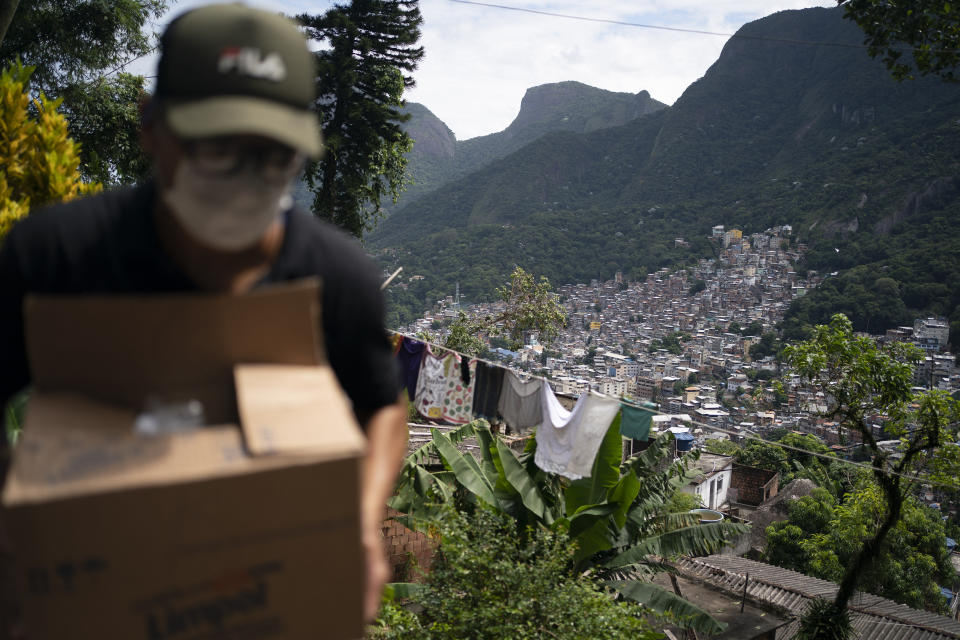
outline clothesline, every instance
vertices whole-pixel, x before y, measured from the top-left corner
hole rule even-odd
[[[616,419],[618,433],[643,440],[647,440],[654,413],[626,407],[618,398],[585,390],[571,409],[563,406],[557,398],[549,380],[536,375],[523,378],[504,365],[468,355],[413,336],[393,331],[395,352],[403,374],[403,382],[418,412],[427,418],[462,424],[478,418],[501,419],[515,433],[525,433],[536,428],[538,445],[534,460],[539,468],[574,480],[590,475],[597,450]]]
[[[536,380],[545,383],[550,384],[550,380],[543,376],[525,372],[517,372],[501,362],[493,361],[460,352],[452,348],[437,344],[424,339],[418,336],[387,329],[388,333],[415,340],[439,350],[441,350],[455,354],[461,358],[466,358],[477,362],[481,362],[491,367],[497,368],[520,375],[530,380]],[[653,409],[632,403],[623,399],[619,399],[621,403],[632,407],[642,409],[648,411],[653,411]],[[604,395],[590,389],[589,393],[602,396]]]
[[[704,428],[716,432],[748,440],[754,440],[786,450],[795,452],[827,461],[842,462],[847,465],[875,472],[876,470],[871,464],[839,459],[834,455],[816,452],[771,440],[752,434],[746,434],[701,422],[693,420],[685,420],[684,422],[696,427]],[[417,336],[389,329],[389,333],[420,342],[436,349],[456,354],[459,358],[467,358],[507,372],[514,373],[514,371],[502,363],[488,360],[460,352],[454,349],[425,340]],[[884,475],[902,477],[912,482],[920,480],[932,486],[957,489],[959,485],[940,482],[915,474],[898,473],[887,469],[883,471]],[[651,413],[655,415],[671,415],[655,409],[642,406],[622,398],[618,400],[621,405]],[[531,380],[537,380],[548,385],[550,381],[545,377],[534,374],[525,374]],[[609,397],[595,392],[591,389],[588,393],[603,397]]]

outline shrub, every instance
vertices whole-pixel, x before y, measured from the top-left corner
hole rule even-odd
[[[31,209],[50,203],[67,200],[100,190],[100,184],[83,182],[77,169],[80,162],[79,147],[68,135],[66,119],[57,112],[61,100],[50,101],[43,94],[31,100],[26,87],[34,67],[25,67],[18,62],[3,70],[0,76],[0,243],[16,221],[26,216]]]
[[[661,638],[642,617],[646,611],[637,604],[617,601],[611,593],[603,591],[591,578],[570,571],[574,550],[565,532],[553,532],[543,528],[529,529],[525,540],[516,535],[515,523],[507,516],[488,509],[477,509],[471,516],[448,509],[434,531],[442,543],[423,589],[412,597],[416,613],[393,604],[385,606],[370,637],[378,639],[425,639],[429,640],[490,639],[542,639],[563,640],[628,637],[643,640]]]

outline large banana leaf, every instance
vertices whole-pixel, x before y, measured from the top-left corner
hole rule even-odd
[[[506,481],[519,495],[524,506],[546,525],[552,524],[553,518],[534,479],[520,463],[513,451],[501,440],[497,439],[495,443],[501,470]]]
[[[419,465],[407,465],[404,469],[395,494],[388,501],[388,505],[399,512],[415,514],[419,517],[426,517],[438,511],[439,504],[448,502],[452,497],[452,489],[438,474],[432,474]]]
[[[625,515],[639,488],[639,480],[634,473],[628,471],[617,484],[609,489],[603,502],[582,507],[570,517],[570,538],[579,545],[573,558],[578,569],[588,565],[588,560],[597,553],[616,547],[624,533],[623,528],[626,519]]]
[[[477,440],[479,444],[481,457],[480,466],[488,480],[492,481],[493,488],[498,508],[516,520],[521,528],[540,520],[540,516],[532,517],[523,513],[524,507],[517,489],[510,483],[506,477],[499,449],[499,438],[494,438],[486,424],[476,429]]]
[[[721,523],[699,524],[657,534],[651,534],[644,537],[631,547],[603,564],[606,568],[617,568],[643,562],[647,556],[676,557],[682,555],[697,556],[708,555],[722,548],[730,537],[748,532],[750,526],[723,522]]]
[[[681,625],[701,633],[713,635],[721,633],[725,630],[727,625],[712,618],[707,612],[677,595],[654,584],[630,580],[632,581],[609,581],[605,583],[626,597],[638,602],[659,613],[670,613],[681,621]]]
[[[618,413],[606,433],[596,456],[590,477],[582,478],[570,483],[565,492],[566,514],[570,516],[583,506],[595,504],[601,502],[606,495],[608,490],[616,484],[620,478],[620,465],[623,453],[622,437],[620,433],[620,414]]]
[[[475,435],[475,426],[488,424],[483,420],[477,420],[461,426],[456,429],[446,432],[446,436],[451,442],[455,444]],[[435,443],[431,441],[426,443],[410,454],[406,459],[407,464],[422,465],[428,462],[431,455],[436,453]]]
[[[473,430],[478,441],[481,458],[480,466],[484,475],[492,484],[496,484],[497,479],[500,474],[497,467],[494,462],[495,450],[493,443],[493,439],[488,426],[485,424],[479,425]]]
[[[445,464],[455,475],[458,482],[477,497],[490,505],[496,505],[497,502],[493,487],[495,480],[487,478],[482,471],[478,462],[470,454],[464,455],[437,429],[433,429],[433,439],[438,454]]]
[[[569,534],[571,539],[574,539],[589,528],[596,522],[607,519],[614,512],[616,505],[604,502],[596,505],[587,505],[583,507],[576,513],[568,519],[569,525]]]
[[[700,523],[700,518],[698,514],[687,512],[659,514],[650,519],[650,524],[657,529],[663,531],[667,531],[694,526]],[[716,523],[707,523],[711,525]]]
[[[612,515],[617,529],[624,528],[627,513],[637,496],[639,492],[641,484],[635,473],[628,472],[612,487],[607,491],[607,501],[617,506]]]
[[[570,526],[570,540],[576,544],[576,550],[574,554],[574,566],[579,570],[586,568],[591,557],[598,553],[612,548],[616,538],[616,533],[611,527],[611,515],[617,506],[609,503],[603,503],[596,505],[586,506],[569,518]]]

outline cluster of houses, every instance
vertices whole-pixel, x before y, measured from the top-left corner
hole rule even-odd
[[[807,247],[794,241],[791,227],[787,225],[749,235],[718,225],[711,230],[715,258],[701,259],[695,267],[649,274],[643,281],[626,282],[620,273],[613,280],[561,286],[556,290],[569,318],[565,330],[549,345],[540,344],[536,333],[529,333],[520,350],[495,349],[492,354],[512,367],[548,377],[557,395],[577,396],[588,390],[658,407],[662,413],[653,429],[690,425],[699,445],[709,438],[729,438],[735,441],[781,429],[811,433],[839,450],[857,445],[855,434],[841,434],[836,424],[820,415],[827,410],[829,399],[820,391],[803,384],[798,376],[780,368],[768,343],[791,301],[822,282],[816,271],[801,274],[795,269]],[[948,352],[949,322],[941,318],[920,318],[912,325],[887,331],[881,340],[913,342],[926,353],[915,372],[915,385],[960,392],[960,376],[953,355]],[[414,333],[437,327],[436,321],[453,310],[455,301],[450,297],[405,330]],[[466,313],[480,317],[500,315],[502,303],[472,305]],[[877,436],[882,438],[883,415],[871,422]]]
[[[702,450],[708,439],[728,439],[740,443],[752,436],[765,437],[783,429],[812,434],[844,456],[859,445],[855,434],[839,432],[837,424],[822,416],[832,400],[775,361],[775,330],[791,301],[817,286],[823,279],[816,271],[797,271],[806,247],[794,241],[791,227],[785,225],[747,236],[719,225],[711,231],[715,257],[701,260],[692,268],[652,272],[640,281],[627,282],[619,272],[613,280],[561,286],[556,291],[567,312],[567,326],[551,344],[542,345],[536,332],[528,333],[520,350],[491,349],[492,356],[510,367],[548,377],[557,395],[576,397],[588,389],[660,410],[652,419],[651,433],[673,430],[679,448],[701,447],[696,477],[684,490],[697,496],[705,508],[724,512],[726,517],[753,519],[753,511],[790,497],[791,487],[780,488],[778,473],[736,464],[733,458]],[[690,560],[678,568],[685,589],[695,590],[709,582],[702,605],[734,583],[738,594],[753,590],[772,602],[753,601],[760,606],[750,629],[733,628],[746,620],[742,605],[725,638],[793,638],[797,612],[781,605],[784,595],[770,586],[790,581],[800,586],[784,592],[798,609],[806,605],[795,594],[802,591],[805,600],[832,592],[835,585],[742,558],[756,542],[746,539],[728,555]],[[944,318],[919,318],[912,325],[889,330],[877,340],[912,342],[925,352],[915,371],[914,385],[960,393],[960,374],[948,349],[950,323]],[[910,630],[921,622],[930,626],[930,638],[960,638],[960,623],[878,599],[877,612],[864,610],[857,622],[858,629],[868,635],[888,627]],[[436,330],[439,319],[455,317],[461,310],[453,296],[438,303],[431,313],[403,330],[412,333]],[[463,309],[469,316],[497,317],[503,309],[502,304],[482,304]],[[925,486],[919,497],[936,509],[944,496]],[[883,440],[883,415],[869,417],[876,440]],[[957,598],[946,590],[952,618],[958,616]],[[646,444],[625,440],[625,456]],[[678,247],[688,244],[681,238],[675,239]]]
[[[792,300],[818,285],[823,279],[816,271],[796,271],[807,246],[794,240],[791,226],[785,225],[750,235],[718,225],[712,229],[711,241],[716,257],[699,261],[695,267],[671,271],[664,269],[648,275],[643,281],[627,282],[619,272],[613,280],[560,286],[556,291],[567,313],[567,328],[548,345],[541,344],[535,331],[528,334],[520,350],[493,349],[493,356],[516,368],[548,377],[556,393],[577,396],[588,389],[641,403],[655,403],[665,413],[684,418],[704,428],[698,438],[710,437],[710,427],[723,431],[724,436],[759,435],[781,428],[813,433],[830,445],[844,444],[836,425],[818,415],[826,409],[828,400],[820,391],[802,385],[798,376],[783,372],[773,356],[773,332]],[[920,318],[911,326],[891,330],[879,339],[914,342],[926,353],[915,372],[915,385],[960,391],[960,375],[953,355],[947,352],[949,321],[936,318]],[[404,330],[415,333],[437,327],[437,320],[460,311],[450,297]],[[503,303],[477,304],[464,310],[475,317],[498,316]]]

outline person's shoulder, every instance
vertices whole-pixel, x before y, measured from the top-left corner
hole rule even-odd
[[[138,199],[148,197],[148,186],[138,186],[105,190],[99,193],[75,199],[68,202],[58,203],[41,207],[16,224],[10,233],[9,240],[14,243],[39,244],[50,247],[58,242],[73,244],[83,243],[98,236],[127,209],[136,203]]]
[[[291,230],[296,236],[296,248],[291,258],[299,262],[306,262],[322,274],[333,275],[346,281],[379,281],[380,270],[375,263],[366,253],[358,240],[334,225],[299,209],[293,209],[291,213]]]

